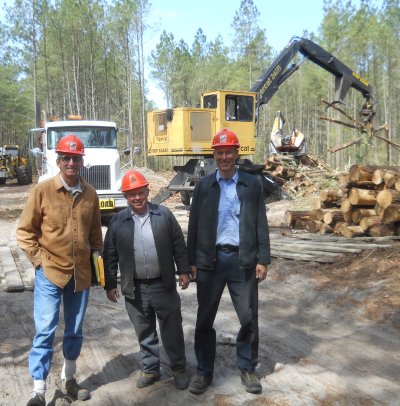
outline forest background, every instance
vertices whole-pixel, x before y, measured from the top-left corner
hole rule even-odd
[[[105,119],[117,122],[118,126],[130,129],[132,145],[140,145],[146,152],[146,113],[156,108],[149,98],[145,70],[150,69],[149,76],[158,83],[164,94],[168,107],[197,106],[201,92],[215,89],[248,90],[282,50],[276,50],[268,43],[267,28],[260,26],[260,13],[252,0],[241,0],[230,25],[232,33],[227,44],[221,35],[210,41],[199,26],[191,44],[175,38],[172,33],[163,31],[147,61],[144,55],[144,33],[148,30],[147,19],[152,6],[149,0],[15,0],[13,5],[6,7],[4,21],[0,23],[0,144],[13,143],[26,144],[28,130],[35,126],[42,110],[59,117],[65,117],[69,114],[80,114],[89,119]],[[356,7],[352,1],[324,0],[322,21],[318,33],[294,33],[311,39],[370,82],[376,111],[375,126],[386,124],[388,132],[380,135],[400,144],[400,15],[399,0],[385,0],[378,6],[371,0],[361,0]],[[384,164],[395,165],[399,163],[400,150],[365,134],[359,142],[332,155],[328,148],[354,140],[360,136],[355,130],[319,119],[327,113],[321,99],[334,101],[334,76],[310,62],[305,62],[282,86],[262,111],[259,122],[259,136],[256,141],[255,163],[263,162],[268,154],[269,136],[277,110],[281,111],[286,119],[286,133],[294,126],[307,136],[309,152],[322,158],[335,168],[342,170],[355,163]],[[153,169],[170,169],[174,159],[148,158],[143,154],[134,161],[136,165],[146,165]],[[345,100],[345,109],[356,119],[364,100],[359,92],[351,90]]]

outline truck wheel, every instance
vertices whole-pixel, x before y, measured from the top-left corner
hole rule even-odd
[[[17,168],[16,173],[17,181],[19,185],[27,185],[31,183],[32,183],[32,168],[29,166],[21,166]]]
[[[190,195],[188,191],[180,191],[181,201],[183,205],[188,206],[190,205]]]
[[[0,178],[0,185],[4,185],[6,182],[6,178]]]

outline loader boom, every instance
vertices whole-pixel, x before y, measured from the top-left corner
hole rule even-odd
[[[335,102],[343,102],[343,101],[351,87],[362,93],[363,97],[369,102],[371,98],[371,89],[368,82],[357,73],[353,71],[334,56],[309,39],[294,37],[274,61],[262,74],[252,87],[251,91],[258,93],[257,102],[257,109],[268,102],[278,90],[280,85],[290,77],[299,67],[306,58],[335,76]],[[298,53],[302,54],[305,59],[301,60],[298,64],[290,63]]]

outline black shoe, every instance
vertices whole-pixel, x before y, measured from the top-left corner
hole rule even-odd
[[[90,393],[88,389],[84,388],[78,384],[75,378],[72,378],[62,382],[62,387],[66,394],[74,400],[78,400],[83,401],[88,400],[90,397]]]
[[[255,394],[258,394],[262,392],[262,387],[258,378],[255,373],[256,372],[243,371],[241,375],[241,383],[244,385],[247,392]]]
[[[160,380],[160,374],[158,373],[150,373],[142,372],[137,380],[136,385],[139,388],[143,388],[153,384],[158,381]]]
[[[184,390],[188,388],[189,386],[189,378],[186,372],[187,371],[172,371],[172,373],[174,380],[174,384],[176,388],[180,390]]]
[[[45,397],[42,395],[38,393],[35,393],[35,396],[34,396],[28,401],[27,406],[45,406],[46,404]]]
[[[212,382],[212,378],[208,376],[203,376],[197,375],[192,381],[190,384],[189,391],[194,394],[200,394],[204,393],[211,384]]]

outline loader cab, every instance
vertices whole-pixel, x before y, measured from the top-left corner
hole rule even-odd
[[[159,110],[148,113],[147,119],[148,141],[148,156],[205,156],[212,157],[211,143],[214,135],[223,128],[228,128],[238,135],[240,143],[239,155],[255,155],[255,117],[256,93],[250,92],[238,92],[218,90],[202,93],[200,107],[193,108],[187,107]]]
[[[203,93],[201,100],[201,107],[205,109],[211,109],[215,110],[215,133],[223,128],[228,128],[233,131],[238,135],[241,147],[239,153],[251,155],[254,154],[255,121],[256,93],[250,92],[222,91],[218,91]]]

